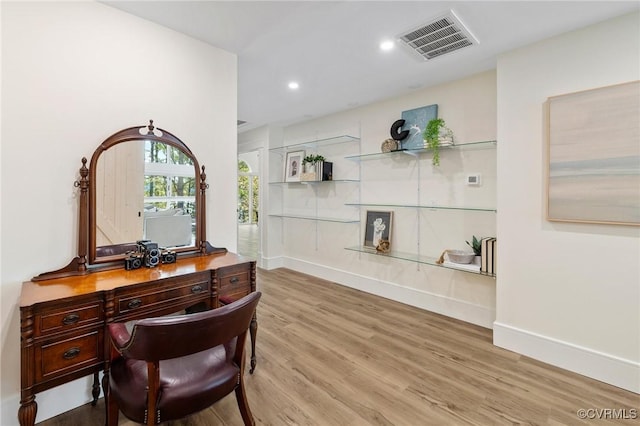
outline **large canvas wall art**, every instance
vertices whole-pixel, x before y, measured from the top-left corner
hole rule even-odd
[[[628,225],[640,225],[640,81],[626,83],[548,98],[548,154],[547,219],[551,221],[606,223]]]

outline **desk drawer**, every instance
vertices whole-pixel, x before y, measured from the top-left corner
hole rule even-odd
[[[105,317],[103,300],[96,298],[59,302],[53,304],[40,306],[33,310],[33,338],[48,337],[58,333],[74,332],[81,328],[85,329],[92,326],[96,326],[103,323]]]
[[[103,354],[103,328],[89,331],[89,332],[62,340],[45,341],[35,345],[34,349],[36,362],[35,367],[35,376],[36,382],[47,380],[69,373],[74,372],[84,367],[100,364],[104,361]]]
[[[250,271],[250,264],[243,265],[237,265],[232,267],[222,268],[218,271],[219,289],[220,296],[227,296],[235,300],[251,292]]]
[[[103,302],[96,302],[82,306],[78,306],[71,309],[68,308],[41,312],[35,316],[35,335],[45,335],[63,331],[72,330],[80,326],[101,322],[104,318]]]
[[[204,272],[182,277],[163,280],[141,286],[138,286],[134,289],[129,289],[115,295],[116,316],[127,314],[134,311],[158,311],[175,308],[175,312],[181,309],[188,305],[211,296],[210,276],[210,272]]]

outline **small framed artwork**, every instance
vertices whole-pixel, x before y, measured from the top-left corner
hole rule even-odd
[[[381,240],[385,240],[390,241],[391,235],[393,212],[391,211],[367,211],[366,216],[365,236],[364,245],[366,247],[375,249],[379,244]]]
[[[286,153],[285,172],[285,182],[300,182],[300,178],[302,171],[302,162],[305,155],[305,151],[295,151]]]

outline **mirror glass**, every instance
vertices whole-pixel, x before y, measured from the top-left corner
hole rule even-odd
[[[98,253],[108,246],[122,245],[140,240],[150,240],[157,243],[160,247],[175,248],[196,246],[196,165],[189,154],[172,145],[152,140],[140,139],[114,145],[100,154],[95,171],[95,242]]]

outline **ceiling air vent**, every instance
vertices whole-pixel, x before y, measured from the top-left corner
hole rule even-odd
[[[479,43],[473,35],[462,23],[452,10],[449,13],[419,27],[402,34],[398,38],[405,46],[425,60],[433,59],[440,56]]]

